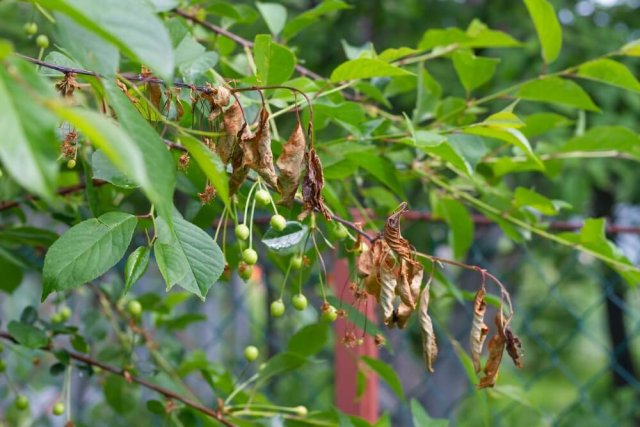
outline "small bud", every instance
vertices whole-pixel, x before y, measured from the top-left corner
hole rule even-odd
[[[24,31],[28,36],[32,36],[36,34],[38,31],[38,25],[34,22],[29,22],[24,25]]]
[[[293,408],[296,414],[297,415],[301,417],[306,417],[308,414],[308,409],[304,406],[301,405],[294,408]]]
[[[63,414],[65,410],[65,407],[63,403],[62,402],[58,402],[56,403],[55,403],[52,409],[52,413],[57,416],[59,416]]]
[[[41,34],[37,36],[36,41],[37,46],[42,49],[46,49],[49,47],[50,41],[49,43],[49,39],[45,34]]]
[[[247,346],[244,351],[244,355],[246,360],[249,362],[251,362],[257,359],[259,355],[259,351],[257,347],[250,345],[252,346]]]

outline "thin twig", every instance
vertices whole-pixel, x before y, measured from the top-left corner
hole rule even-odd
[[[144,387],[163,395],[168,398],[178,401],[198,411],[215,419],[219,422],[226,426],[234,427],[234,424],[224,418],[220,410],[215,410],[200,404],[182,396],[166,388],[159,386],[139,377],[133,376],[126,370],[117,368],[99,361],[83,354],[77,353],[60,347],[48,346],[41,348],[41,350],[53,353],[53,352],[62,350],[72,359],[89,365],[98,367],[112,374],[120,376],[124,378],[128,381],[134,382]],[[0,330],[0,337],[15,344],[20,344],[13,336],[6,332]]]

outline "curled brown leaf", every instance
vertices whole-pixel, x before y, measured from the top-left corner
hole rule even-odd
[[[223,114],[223,124],[224,134],[218,140],[216,147],[217,154],[219,155],[223,163],[227,164],[231,159],[237,146],[242,133],[246,131],[246,126],[240,105],[237,101],[229,107]]]
[[[410,263],[415,263],[412,254],[412,248],[408,240],[402,237],[400,229],[400,219],[408,209],[406,202],[402,202],[398,208],[390,215],[386,221],[383,233],[384,239],[392,250],[402,259]]]
[[[474,313],[470,336],[470,341],[471,357],[475,372],[478,373],[481,371],[481,360],[482,349],[488,333],[489,329],[484,322],[484,317],[486,312],[485,291],[484,286],[477,291],[474,301]]]
[[[523,352],[522,345],[521,341],[517,335],[515,335],[509,327],[505,327],[506,348],[507,352],[515,364],[518,368],[522,368],[522,364]]]
[[[65,97],[71,97],[76,89],[80,87],[76,80],[76,73],[66,73],[63,79],[56,83],[55,88]]]
[[[483,388],[492,387],[495,385],[506,344],[506,338],[503,332],[505,322],[505,318],[499,312],[496,317],[496,322],[497,330],[488,343],[488,347],[489,355],[484,370],[484,375],[481,379],[478,388]]]
[[[303,202],[304,202],[303,211],[299,217],[300,220],[304,219],[311,211],[318,210],[327,220],[331,220],[329,213],[324,204],[322,193],[324,182],[322,164],[313,147],[311,147],[305,154],[305,158],[306,172],[304,177],[302,186]]]
[[[283,197],[279,203],[286,206],[290,206],[294,198],[298,187],[301,174],[304,157],[306,142],[303,129],[299,121],[296,126],[292,134],[288,140],[283,146],[281,154],[276,162],[279,172],[278,183]]]
[[[397,279],[393,261],[390,257],[382,261],[378,270],[379,274],[380,292],[379,302],[382,310],[383,321],[387,326],[392,327],[394,326],[394,312],[395,290],[397,286]]]
[[[434,372],[433,365],[437,356],[438,350],[435,335],[431,318],[428,313],[429,301],[429,296],[430,284],[426,285],[422,292],[419,304],[419,322],[422,334],[423,342],[423,352],[426,366],[429,372]]]
[[[242,138],[241,142],[244,155],[243,160],[243,166],[247,166],[257,172],[268,184],[277,189],[278,187],[278,182],[273,160],[273,156],[271,148],[271,139],[269,121],[269,114],[266,109],[262,109],[260,113],[258,127],[255,134],[249,137]]]

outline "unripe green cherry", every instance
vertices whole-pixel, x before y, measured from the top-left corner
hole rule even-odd
[[[63,320],[64,321],[68,320],[71,317],[72,313],[71,309],[67,306],[63,306],[59,311],[59,313]]]
[[[242,253],[242,257],[243,261],[249,265],[253,265],[257,263],[258,258],[258,254],[255,250],[251,248],[246,248]]]
[[[141,315],[142,311],[142,306],[139,301],[135,300],[131,300],[127,305],[127,309],[130,315],[137,317]]]
[[[53,405],[52,412],[54,415],[58,416],[62,415],[65,411],[65,407],[63,403],[62,402],[58,402]]]
[[[49,39],[45,34],[41,34],[37,36],[36,41],[37,46],[42,49],[47,49],[49,46]]]
[[[278,300],[273,301],[270,307],[270,311],[272,316],[275,317],[280,317],[284,314],[285,310],[285,306],[282,300],[278,298]]]
[[[298,270],[301,268],[302,268],[303,263],[303,259],[300,255],[296,255],[292,257],[291,262],[291,267],[296,270]]]
[[[75,159],[69,159],[67,162],[67,168],[71,169],[75,168],[76,164],[77,164]]]
[[[246,360],[249,362],[251,362],[257,359],[259,355],[259,351],[256,346],[250,345],[252,346],[247,346],[244,351],[244,355]]]
[[[321,316],[322,320],[330,323],[335,322],[338,316],[337,310],[331,305],[324,305],[321,310],[322,311]]]
[[[24,31],[28,36],[32,36],[36,34],[38,31],[38,25],[34,22],[28,22],[30,23],[25,23],[24,27]]]
[[[29,406],[29,402],[28,398],[24,395],[18,395],[14,403],[16,408],[19,410],[26,410]]]
[[[286,226],[286,220],[282,215],[276,214],[272,216],[270,220],[270,224],[272,228],[278,231],[283,231]]]
[[[308,409],[304,406],[301,405],[294,408],[293,408],[297,416],[304,417],[308,415]]]
[[[244,281],[250,280],[253,274],[253,266],[248,264],[244,262],[240,262],[238,268],[238,274]]]
[[[51,317],[51,322],[54,323],[60,323],[64,322],[64,319],[60,312],[55,312]]]
[[[6,362],[2,359],[0,359],[0,373],[1,373],[5,372],[6,368]]]
[[[343,224],[338,223],[335,228],[334,231],[335,235],[339,240],[343,240],[348,236],[348,232],[346,228]]]
[[[293,307],[297,310],[302,311],[306,309],[308,304],[307,299],[302,293],[301,293],[294,295],[292,298],[292,303]]]
[[[267,206],[271,201],[271,197],[270,193],[266,190],[262,189],[258,189],[255,194],[255,198],[257,202],[264,206]]]
[[[235,228],[235,233],[236,237],[240,240],[245,240],[249,237],[250,231],[248,226],[244,224],[238,224]]]

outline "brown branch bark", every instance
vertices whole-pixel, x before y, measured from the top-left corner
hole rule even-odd
[[[224,417],[220,410],[215,410],[188,399],[168,389],[152,383],[142,378],[130,375],[128,371],[114,367],[85,355],[50,345],[41,349],[48,352],[52,352],[56,350],[63,350],[68,354],[71,359],[84,363],[88,365],[95,366],[114,375],[120,376],[124,378],[128,381],[134,382],[144,387],[163,395],[168,398],[178,401],[200,412],[213,418],[225,426],[234,427],[234,425]],[[0,337],[15,344],[19,344],[17,340],[7,332],[0,331]]]

